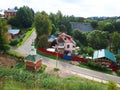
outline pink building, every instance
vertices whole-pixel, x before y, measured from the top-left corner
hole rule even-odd
[[[57,45],[58,50],[60,53],[68,55],[69,54],[70,55],[75,49],[76,44],[72,38],[72,37],[64,33],[60,34],[59,34],[56,40],[57,44],[56,47]]]

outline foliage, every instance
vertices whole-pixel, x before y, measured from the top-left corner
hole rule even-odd
[[[120,70],[116,70],[118,71],[116,72],[119,77],[120,75]]]
[[[79,30],[74,30],[72,34],[72,35],[75,40],[79,40],[79,41],[82,45],[86,45],[87,44],[86,35],[82,32]]]
[[[24,37],[21,41],[21,42],[18,43],[17,46],[20,46],[24,44],[25,42],[31,35],[35,29],[36,28],[33,28],[28,31],[27,32]]]
[[[97,29],[98,25],[98,22],[96,21],[91,21],[91,24],[94,29]]]
[[[37,47],[45,49],[49,48],[48,47],[48,36],[44,34],[45,35],[41,35],[38,40],[37,38],[36,40],[37,44],[36,43]]]
[[[57,72],[59,71],[59,68],[54,68],[54,71]]]
[[[110,23],[106,23],[103,28],[103,31],[113,32],[114,30],[114,26]]]
[[[90,46],[91,47],[94,49],[98,49],[107,48],[108,46],[108,33],[103,31],[95,30],[94,31],[89,33],[87,36],[88,43]]]
[[[37,48],[38,47],[47,48],[48,35],[50,35],[51,34],[52,26],[51,22],[48,16],[45,12],[37,12],[35,16],[35,24],[34,22],[37,36],[35,41],[36,41]]]
[[[116,57],[117,62],[120,63],[120,54],[117,54]]]
[[[107,90],[118,90],[117,86],[115,81],[110,81],[108,82],[108,86]]]
[[[112,48],[115,53],[117,53],[117,51],[120,47],[120,34],[118,32],[114,32],[112,35]]]
[[[20,42],[18,38],[14,38],[16,39],[12,39],[10,45],[15,46]]]
[[[12,18],[7,22],[13,26],[19,27],[22,28],[28,28],[32,26],[34,19],[34,11],[30,8],[27,6],[22,6],[24,7],[20,7],[17,12],[15,17]]]
[[[10,49],[9,44],[9,37],[8,36],[10,35],[7,34],[8,30],[8,26],[6,22],[7,21],[0,18],[0,51],[6,52],[6,51]]]

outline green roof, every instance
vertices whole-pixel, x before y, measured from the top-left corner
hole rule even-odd
[[[116,59],[113,53],[112,53],[107,50],[103,49],[101,50],[95,51],[93,57],[93,59],[96,59],[105,57],[114,62],[116,62]]]
[[[27,55],[29,56],[25,57],[25,60],[30,61],[34,61],[34,62],[38,60],[39,58],[35,55]]]

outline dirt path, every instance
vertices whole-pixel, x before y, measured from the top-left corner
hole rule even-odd
[[[16,61],[9,56],[5,55],[0,55],[0,66],[1,66],[5,67],[10,68],[16,65],[18,63]]]

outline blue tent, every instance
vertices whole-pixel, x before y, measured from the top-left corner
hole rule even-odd
[[[93,58],[94,60],[99,58],[103,58],[103,57],[107,58],[112,61],[115,62],[116,62],[116,59],[113,53],[112,53],[107,50],[103,49],[101,50],[95,51],[93,55]]]

